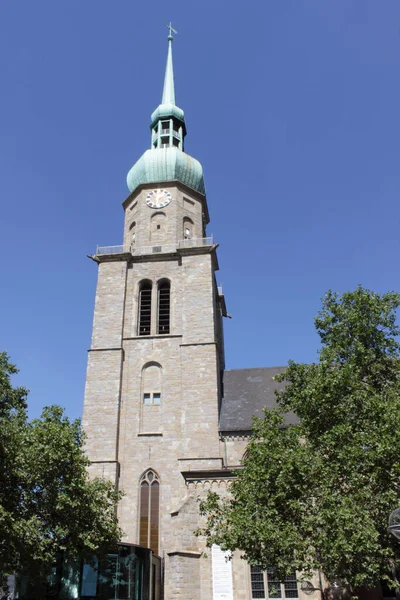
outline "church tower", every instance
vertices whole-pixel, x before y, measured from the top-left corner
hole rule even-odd
[[[120,524],[124,532],[123,541],[148,547],[165,560],[165,598],[203,599],[212,597],[211,566],[210,559],[201,559],[202,547],[193,532],[198,525],[198,507],[187,482],[224,475],[223,451],[218,432],[218,422],[224,359],[222,317],[226,315],[224,298],[216,283],[215,272],[218,268],[216,245],[206,232],[209,218],[202,167],[198,161],[185,153],[186,124],[183,110],[176,105],[172,53],[173,36],[170,30],[165,78],[161,103],[152,114],[150,147],[133,166],[126,177],[130,194],[123,203],[124,215],[123,243],[119,246],[99,247],[92,259],[99,264],[91,348],[89,352],[85,395],[83,425],[87,436],[87,450],[93,474],[111,479],[125,494],[118,509]]]

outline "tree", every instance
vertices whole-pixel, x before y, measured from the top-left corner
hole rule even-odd
[[[243,470],[238,472],[228,499],[222,500],[213,492],[200,505],[201,513],[207,516],[206,527],[197,533],[205,535],[209,545],[217,543],[224,549],[241,550],[250,563],[264,568],[274,564],[280,577],[296,569],[306,578],[319,568],[328,580],[341,579],[353,593],[362,586],[371,587],[388,578],[396,562],[397,542],[387,531],[388,515],[400,502],[400,360],[396,310],[400,304],[400,296],[394,292],[381,295],[359,287],[341,296],[328,291],[315,323],[322,345],[316,364],[291,363],[280,379],[285,382],[284,391],[278,393],[278,409],[254,421],[254,432],[249,444]],[[299,424],[285,428],[285,413],[293,410],[299,418]]]
[[[0,354],[0,579],[8,574],[22,569],[39,580],[43,579],[59,555],[66,550],[70,558],[92,558],[94,554],[105,552],[119,541],[121,533],[116,519],[116,505],[121,495],[112,483],[101,479],[90,479],[87,472],[89,461],[83,451],[84,437],[79,420],[70,421],[58,405],[45,408],[40,418],[29,421],[27,414],[27,389],[12,387],[11,376],[18,371],[10,362],[5,352]]]

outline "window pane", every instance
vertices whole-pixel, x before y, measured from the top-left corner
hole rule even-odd
[[[251,579],[252,599],[265,599],[264,575],[260,568],[251,566]]]
[[[144,396],[144,404],[148,405],[151,404],[151,394],[149,393],[145,393]]]
[[[170,283],[167,281],[160,284],[158,290],[158,334],[170,334]]]
[[[285,577],[284,585],[285,593],[285,597],[288,598],[298,598],[298,588],[297,584],[296,573],[294,572],[289,575]]]
[[[139,298],[139,335],[150,335],[151,321],[151,302],[152,288],[150,283],[144,283],[141,288]]]
[[[104,561],[102,561],[98,575],[98,585],[96,598],[100,600],[106,600],[110,598],[115,598],[116,592],[116,583],[118,568],[118,554],[108,554]]]
[[[273,568],[269,568],[267,571],[268,587],[268,594],[269,598],[282,598],[281,584],[279,580],[277,579],[275,574]]]
[[[97,569],[98,563],[97,559],[95,557],[94,562],[96,564],[92,565],[86,563],[83,565],[81,587],[81,596],[96,596],[97,588],[97,581],[98,573]]]
[[[154,393],[153,396],[153,403],[159,405],[160,403],[161,398],[161,394],[159,393]]]
[[[148,548],[148,534],[149,512],[149,485],[146,481],[141,484],[140,495],[140,545]]]
[[[159,483],[156,481],[154,481],[151,486],[151,503],[150,526],[150,548],[158,555],[158,548],[159,526]]]
[[[281,598],[282,595],[280,582],[274,581],[268,581],[268,592],[269,598]]]

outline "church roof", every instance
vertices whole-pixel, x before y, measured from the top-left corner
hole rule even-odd
[[[255,368],[231,370],[224,371],[224,396],[221,403],[220,422],[219,428],[221,432],[248,431],[252,429],[252,416],[264,417],[263,408],[272,409],[277,407],[275,391],[283,389],[284,383],[274,381],[273,377],[285,371],[286,367],[265,367],[263,368]],[[292,424],[299,422],[295,414],[289,413],[286,419],[286,424]]]
[[[147,150],[135,164],[129,172],[127,178],[128,187],[131,192],[135,190],[139,185],[147,183],[153,183],[178,180],[193,189],[205,195],[205,186],[201,164],[196,159],[174,147],[168,148]]]

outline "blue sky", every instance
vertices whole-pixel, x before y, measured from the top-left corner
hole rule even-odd
[[[400,92],[400,0],[230,0],[179,0],[143,2],[120,0],[0,0],[0,187],[2,212],[0,223],[2,255],[0,307],[0,348],[7,350],[21,371],[16,381],[30,388],[30,413],[35,417],[46,404],[61,403],[73,418],[81,414],[96,281],[96,265],[86,257],[99,245],[116,245],[122,242],[123,211],[121,205],[128,193],[124,177],[133,164],[150,145],[149,116],[160,101],[167,48],[165,23],[171,19],[179,34],[173,44],[177,102],[185,111],[188,130],[186,151],[200,160],[204,167],[211,219],[209,230],[220,245],[218,281],[223,285],[231,320],[225,321],[227,368],[286,364],[288,360],[314,361],[319,343],[312,324],[327,288],[343,292],[360,283],[376,291],[399,290]]]

